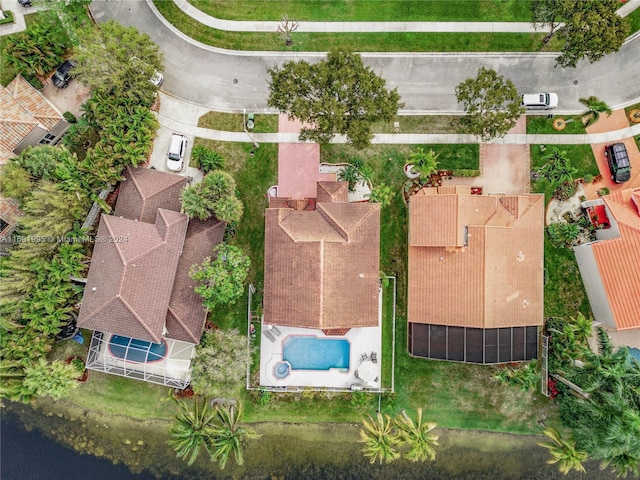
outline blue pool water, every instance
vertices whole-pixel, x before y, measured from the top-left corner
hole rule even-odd
[[[348,341],[343,339],[336,339],[322,338],[307,336],[294,336],[287,340],[283,347],[283,360],[288,362],[293,370],[327,370],[333,368],[349,369],[349,361],[350,345]]]
[[[640,349],[636,348],[629,348],[629,351],[631,355],[632,356],[640,362]]]
[[[143,363],[147,363],[162,360],[166,354],[167,346],[165,342],[158,344],[130,338],[125,336],[112,335],[109,341],[109,350],[113,356],[132,362]]]

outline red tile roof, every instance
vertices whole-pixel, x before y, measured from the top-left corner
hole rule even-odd
[[[266,323],[321,329],[352,328],[378,325],[379,249],[380,210],[378,204],[332,203],[321,203],[316,204],[316,210],[296,211],[285,208],[270,208],[266,210],[264,319]]]
[[[408,322],[484,328],[536,325],[543,324],[543,241],[544,201],[541,195],[502,196],[498,195],[473,195],[459,192],[455,194],[440,193],[411,196],[409,207]]]
[[[640,328],[640,187],[616,192],[602,198],[616,222],[620,234],[618,238],[596,242],[592,244],[592,249],[612,312],[617,328],[621,330]]]
[[[0,160],[5,160],[13,156],[12,152],[33,129],[39,125],[50,132],[63,118],[60,112],[37,90],[28,83],[22,76],[18,75],[5,87],[0,87]]]

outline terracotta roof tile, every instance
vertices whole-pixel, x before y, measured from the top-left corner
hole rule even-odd
[[[264,318],[266,323],[312,328],[348,328],[364,326],[374,326],[378,324],[379,252],[379,233],[380,211],[378,204],[318,203],[316,211],[295,211],[287,209],[267,209],[265,213],[265,273]]]
[[[175,211],[181,211],[181,194],[186,185],[187,181],[185,177],[146,168],[135,168],[127,166],[121,186],[115,211],[115,216],[151,223],[155,223],[156,213],[159,208]]]
[[[620,234],[618,238],[596,242],[592,244],[592,249],[613,315],[617,328],[621,330],[640,328],[640,216],[636,200],[640,195],[640,188],[620,191],[602,198],[616,221]]]
[[[523,195],[524,199],[494,195],[438,194],[411,197],[409,208],[409,251],[408,322],[486,328],[514,326],[541,325],[543,318],[543,225],[544,203],[540,195]]]
[[[319,181],[317,184],[317,202],[348,202],[348,185],[346,182],[332,181]]]

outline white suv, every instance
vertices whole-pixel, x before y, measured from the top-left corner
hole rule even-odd
[[[558,95],[554,93],[543,92],[545,93],[525,94],[521,95],[521,105],[527,109],[540,109],[544,110],[556,108],[558,104]]]
[[[183,166],[183,161],[187,146],[187,139],[184,135],[173,133],[167,156],[167,167],[169,170],[178,172],[182,170]]]

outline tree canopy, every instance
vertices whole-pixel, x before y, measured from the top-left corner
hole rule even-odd
[[[79,80],[92,89],[125,98],[135,99],[139,104],[150,105],[158,88],[150,82],[156,71],[163,71],[163,56],[159,48],[146,33],[141,33],[133,27],[126,27],[114,21],[107,21],[98,28],[86,29],[81,35],[80,44],[75,51],[74,58],[79,62],[76,71]]]
[[[402,104],[396,87],[392,90],[386,89],[386,82],[369,67],[364,65],[359,54],[347,51],[332,50],[325,60],[312,64],[302,61],[288,61],[281,67],[275,66],[267,70],[270,75],[270,91],[268,105],[288,115],[290,119],[297,119],[310,125],[301,130],[300,139],[326,144],[337,134],[345,134],[350,144],[357,148],[365,148],[373,136],[371,129],[372,123],[379,121],[391,121]]]
[[[481,67],[476,78],[468,78],[455,88],[455,92],[458,102],[462,103],[467,114],[460,120],[470,133],[477,134],[483,141],[504,136],[516,123],[525,110],[521,105],[519,94],[511,80],[505,79],[494,70]]]
[[[623,18],[617,15],[616,11],[620,6],[619,0],[534,0],[531,5],[533,16],[533,23],[549,27],[550,31],[542,42],[547,43],[553,36],[557,35],[561,42],[561,55],[556,59],[557,65],[564,67],[575,67],[581,58],[586,58],[593,63],[605,55],[618,50],[630,32],[630,24],[627,18]]]
[[[219,305],[224,305],[233,302],[242,295],[251,260],[236,246],[225,244],[220,244],[213,249],[213,260],[210,256],[200,265],[192,266],[190,274],[194,281],[201,282],[194,291],[203,297],[203,303],[207,308],[212,309]]]

